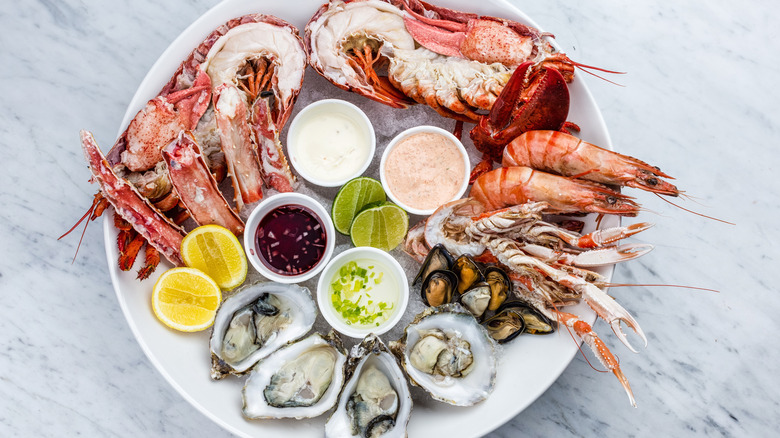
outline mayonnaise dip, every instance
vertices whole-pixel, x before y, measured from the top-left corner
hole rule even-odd
[[[290,137],[290,141],[294,141],[294,153],[291,153],[291,161],[304,178],[323,183],[343,182],[361,173],[372,153],[372,136],[368,129],[358,123],[358,118],[325,105],[300,115],[294,122],[295,133]]]

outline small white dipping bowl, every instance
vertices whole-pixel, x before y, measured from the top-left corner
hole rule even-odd
[[[361,339],[371,333],[378,335],[384,334],[395,326],[404,315],[409,301],[409,286],[405,272],[396,259],[386,252],[372,247],[356,247],[345,251],[332,258],[320,276],[317,287],[317,300],[320,311],[327,322],[337,331],[352,338]],[[334,309],[330,293],[330,283],[334,275],[341,266],[350,261],[359,259],[372,259],[390,270],[383,275],[392,275],[398,284],[399,296],[391,317],[378,326],[370,327],[357,327],[346,323]]]
[[[460,140],[451,133],[439,127],[423,125],[407,129],[396,136],[392,139],[385,149],[380,162],[380,177],[381,183],[388,197],[395,203],[409,213],[419,215],[431,215],[437,208],[427,209],[421,209],[408,205],[397,198],[388,184],[385,167],[387,159],[392,150],[403,140],[413,135],[421,133],[432,133],[441,135],[452,142],[459,151],[464,163],[464,170],[463,179],[460,187],[454,196],[445,202],[452,201],[461,198],[467,189],[471,167],[467,151]]]
[[[302,282],[313,277],[325,268],[334,250],[336,237],[335,229],[329,214],[322,205],[311,197],[298,193],[281,193],[266,198],[256,206],[247,219],[244,235],[244,247],[249,261],[256,270],[267,279],[280,283],[297,283]],[[295,275],[283,275],[272,271],[265,265],[256,252],[256,234],[261,220],[274,209],[284,205],[300,205],[310,210],[316,214],[325,228],[326,248],[320,260],[308,271]]]
[[[364,173],[372,161],[375,153],[376,145],[376,139],[374,130],[370,120],[362,110],[350,102],[337,99],[325,99],[310,104],[298,113],[291,123],[287,136],[287,146],[289,159],[296,172],[303,178],[313,184],[325,187],[337,187]],[[302,134],[306,129],[315,129],[313,124],[317,122],[317,118],[330,117],[330,122],[336,122],[342,117],[352,122],[356,130],[356,136],[361,139],[358,143],[364,148],[365,158],[361,163],[354,163],[354,171],[333,178],[323,175],[314,175],[305,164],[305,146],[303,145]],[[323,127],[323,133],[321,138],[326,139],[328,135],[346,135],[333,132],[335,124],[331,123]],[[324,170],[323,172],[332,174],[337,172]]]

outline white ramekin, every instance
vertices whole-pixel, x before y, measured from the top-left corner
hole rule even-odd
[[[329,214],[319,202],[308,196],[298,193],[280,193],[266,198],[256,206],[247,219],[244,235],[244,247],[249,261],[258,272],[269,280],[281,283],[297,283],[302,282],[313,277],[325,268],[334,250],[336,237],[336,232]],[[283,275],[273,272],[265,266],[256,252],[255,245],[257,229],[260,222],[271,211],[283,205],[299,205],[307,208],[317,215],[325,228],[326,242],[326,249],[318,263],[308,271],[295,275]]]

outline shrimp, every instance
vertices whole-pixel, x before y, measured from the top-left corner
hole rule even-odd
[[[660,178],[672,178],[655,167],[635,158],[617,153],[586,142],[566,133],[555,131],[528,131],[513,140],[504,148],[502,166],[527,166],[532,168],[565,176],[575,177],[604,184],[626,186],[670,196],[678,196],[681,192],[673,185]]]
[[[559,176],[522,166],[504,167],[485,173],[475,180],[469,195],[484,205],[487,210],[495,210],[532,201],[537,202],[547,202],[550,206],[544,213],[591,213],[614,214],[625,216],[636,216],[640,208],[631,197],[594,182],[577,180]]]

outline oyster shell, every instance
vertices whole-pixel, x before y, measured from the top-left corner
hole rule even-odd
[[[448,304],[439,307],[427,309],[418,315],[413,322],[406,327],[404,334],[398,341],[391,343],[390,348],[399,359],[410,380],[414,385],[422,387],[433,399],[459,406],[470,406],[485,400],[494,389],[497,366],[496,353],[496,344],[471,313],[459,304]]]
[[[344,381],[344,365],[346,361],[346,353],[339,337],[332,331],[326,336],[316,333],[280,348],[254,366],[242,390],[243,407],[242,412],[245,417],[251,419],[284,418],[294,418],[298,419],[318,416],[330,409],[336,402]]]
[[[405,376],[391,352],[379,338],[372,334],[351,349],[346,369],[347,380],[341,393],[337,407],[327,422],[325,431],[326,437],[332,438],[341,437],[406,437],[406,428],[412,408],[412,400]]]
[[[222,379],[228,374],[244,374],[257,362],[288,342],[298,339],[310,331],[314,323],[317,313],[316,306],[308,289],[293,285],[286,285],[266,282],[251,284],[241,288],[223,302],[217,312],[210,340],[210,347],[212,358],[211,378],[217,380]]]

